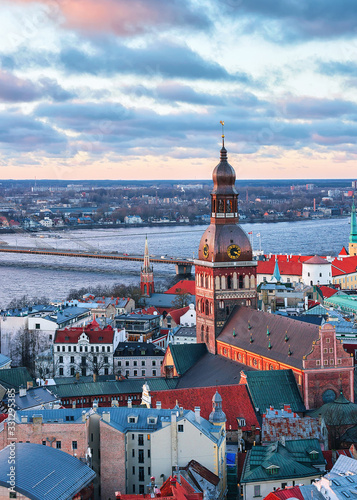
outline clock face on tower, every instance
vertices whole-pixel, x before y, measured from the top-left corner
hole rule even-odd
[[[230,244],[232,245],[228,246],[227,251],[228,256],[232,259],[238,259],[241,254],[241,249],[238,245],[234,244]]]
[[[205,244],[203,248],[203,254],[206,259],[208,258],[209,252],[209,248],[208,244]]]

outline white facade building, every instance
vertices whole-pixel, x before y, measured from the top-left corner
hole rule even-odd
[[[305,284],[310,286],[317,285],[327,285],[332,283],[332,276],[331,263],[324,259],[316,255],[308,260],[302,263],[302,279]]]

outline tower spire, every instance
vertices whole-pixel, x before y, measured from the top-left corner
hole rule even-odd
[[[150,296],[154,291],[154,283],[153,268],[150,264],[148,244],[147,234],[146,236],[144,255],[144,261],[143,266],[141,270],[141,274],[140,285],[142,295],[146,296]]]
[[[224,121],[220,121],[220,123],[222,126],[222,148],[224,148],[224,137],[225,139],[224,130]]]
[[[356,210],[354,200],[353,198],[353,201],[351,209],[351,225],[349,241],[349,254],[353,256],[357,255],[357,229],[356,214]]]

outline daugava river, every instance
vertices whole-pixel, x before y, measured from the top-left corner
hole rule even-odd
[[[70,289],[119,283],[139,284],[140,263],[127,261],[109,261],[81,258],[72,258],[38,255],[15,255],[0,253],[0,308],[4,308],[13,298],[40,296],[46,296],[53,300],[65,299]],[[196,256],[200,239],[206,226],[176,226],[66,231],[37,233],[35,237],[25,233],[1,235],[1,239],[11,245],[65,249],[97,251],[117,251],[121,253],[143,254],[146,236],[148,237],[150,255],[158,256],[165,255],[184,258]],[[241,224],[246,233],[253,231],[253,250],[261,249],[266,253],[337,255],[343,246],[347,246],[350,231],[349,218],[292,222]],[[167,283],[176,281],[174,266],[159,264],[154,264],[155,283]]]

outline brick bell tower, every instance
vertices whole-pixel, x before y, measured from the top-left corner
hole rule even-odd
[[[152,265],[150,265],[148,245],[147,237],[146,236],[145,245],[144,260],[144,264],[142,268],[141,267],[140,284],[141,294],[144,296],[150,297],[153,292],[154,294],[154,280],[153,269]]]
[[[195,262],[196,296],[196,334],[198,343],[206,343],[209,352],[216,354],[216,338],[220,333],[234,306],[239,304],[256,308],[257,303],[256,284],[256,268],[257,262],[252,260],[252,249],[248,237],[239,225],[238,202],[238,193],[235,187],[236,174],[234,170],[227,160],[227,151],[224,145],[224,136],[222,132],[222,147],[220,151],[220,162],[213,171],[213,190],[211,194],[211,222],[202,237],[199,245],[198,258]]]

